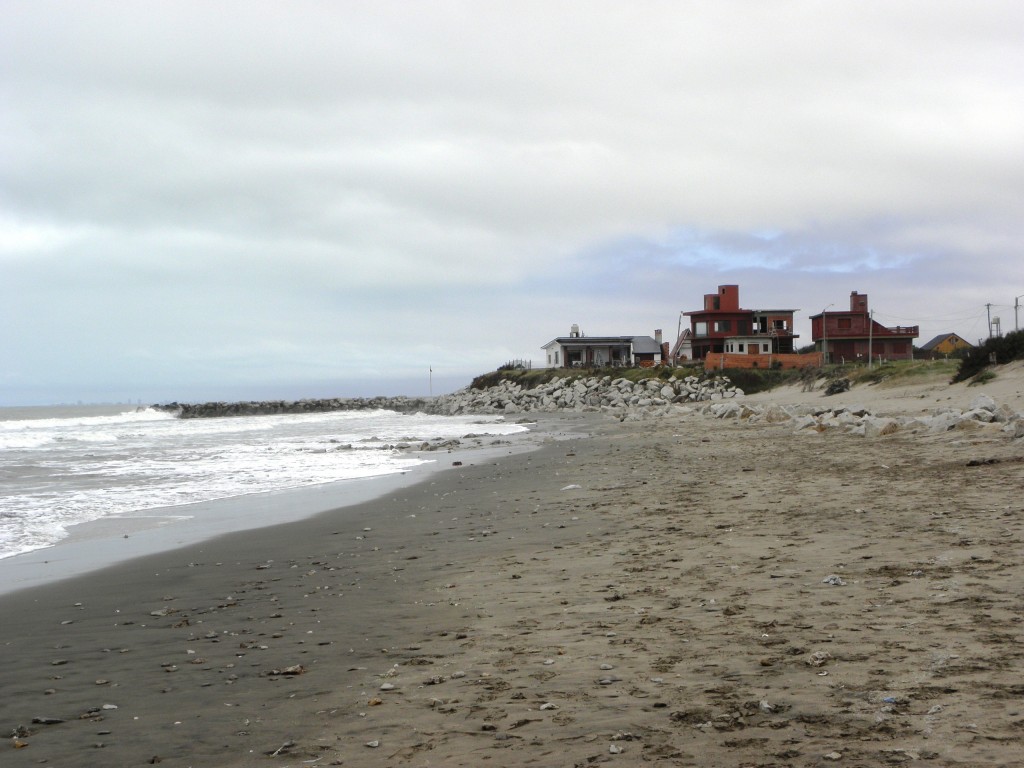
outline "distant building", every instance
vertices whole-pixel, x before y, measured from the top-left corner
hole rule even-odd
[[[936,336],[921,347],[920,350],[928,356],[933,357],[946,356],[974,348],[974,345],[954,333],[944,333]]]
[[[668,345],[662,339],[662,330],[655,330],[655,336],[586,336],[580,332],[578,325],[572,324],[569,336],[556,338],[541,347],[546,351],[547,367],[584,368],[615,366],[631,367],[657,364],[667,361]]]
[[[720,285],[717,293],[704,295],[704,309],[683,313],[690,318],[691,346],[693,359],[703,359],[711,352],[726,352],[727,348],[767,354],[792,353],[797,335],[793,333],[793,323],[794,309],[766,309],[756,310],[742,309],[739,305],[739,285]]]
[[[896,360],[913,359],[913,340],[919,336],[919,326],[904,326],[886,327],[874,321],[868,308],[868,295],[852,291],[850,297],[850,311],[823,312],[810,317],[812,325],[812,339],[819,351],[824,354],[826,363],[855,362],[861,360],[867,361],[869,354],[875,359]]]
[[[671,360],[677,365],[693,359],[693,347],[692,343],[693,335],[691,329],[688,327],[681,330],[674,345],[671,350]]]

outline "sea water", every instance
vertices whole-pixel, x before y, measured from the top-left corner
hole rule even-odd
[[[501,436],[526,431],[526,427],[505,422],[500,418],[406,414],[382,410],[197,419],[181,419],[164,411],[126,406],[78,406],[74,407],[0,408],[0,559],[51,546],[67,536],[69,526],[153,509],[191,505],[188,510],[203,509],[195,503],[403,472],[432,460],[430,453],[395,449],[394,444],[418,445],[424,442],[461,438],[467,434]]]

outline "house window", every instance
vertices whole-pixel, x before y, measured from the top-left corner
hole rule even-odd
[[[554,364],[557,365],[559,364],[559,357],[560,353],[556,350],[554,353]]]
[[[787,326],[786,325],[786,320],[776,319],[774,322],[774,328],[777,330],[786,330]]]
[[[744,343],[739,343],[738,346],[738,352],[742,353],[743,352],[745,351],[745,347]]]
[[[695,322],[694,325],[694,336],[708,336],[708,326],[707,322]]]
[[[848,330],[852,328],[852,319],[848,317],[843,318],[837,318],[837,328],[841,330]]]
[[[764,353],[768,353],[770,350],[770,345],[768,344],[762,344],[762,349]]]
[[[727,320],[722,320],[714,322],[714,327],[715,332],[729,332],[731,329],[731,321]]]

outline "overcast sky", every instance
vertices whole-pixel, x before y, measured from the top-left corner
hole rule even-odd
[[[124,2],[5,0],[0,10],[0,405],[106,400],[154,401],[395,393],[422,394],[450,390],[512,358],[543,358],[541,346],[577,322],[588,335],[676,334],[681,312],[696,309],[719,284],[738,283],[743,308],[797,308],[799,344],[811,343],[808,317],[830,304],[846,309],[851,290],[867,293],[879,323],[921,326],[920,345],[938,333],[955,332],[973,341],[987,334],[986,305],[1012,331],[1015,298],[1024,291],[1024,8],[1021,2],[770,2],[551,2],[344,2]]]

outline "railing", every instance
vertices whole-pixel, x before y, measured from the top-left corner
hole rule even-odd
[[[893,327],[886,327],[886,331],[898,335],[917,335],[919,331],[919,326],[895,326]]]
[[[532,360],[516,359],[507,362],[499,367],[498,370],[528,370],[532,369]]]
[[[769,329],[768,331],[752,330],[748,332],[728,331],[714,331],[702,333],[693,333],[692,338],[702,339],[703,338],[725,338],[738,336],[745,337],[787,337],[793,335],[791,330],[787,329]]]
[[[859,328],[846,328],[828,327],[827,332],[828,340],[848,338],[867,338],[870,334],[878,337],[895,336],[914,336],[919,335],[919,326],[901,326],[889,327],[877,326],[871,331],[867,327]]]

